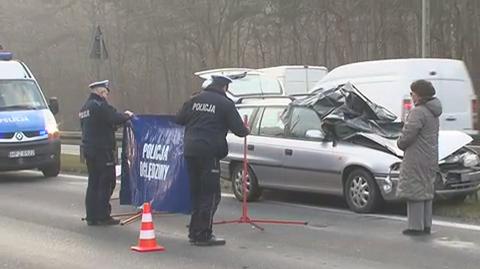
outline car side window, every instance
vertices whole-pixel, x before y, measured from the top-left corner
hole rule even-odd
[[[308,108],[302,107],[295,107],[291,113],[290,121],[289,126],[289,136],[291,137],[303,139],[313,139],[306,136],[308,130],[317,130],[323,133],[321,126],[321,121],[317,113],[313,110]]]
[[[255,109],[254,107],[241,107],[236,109],[238,110],[240,117],[241,115],[242,120],[244,120],[244,117],[247,116],[250,125],[252,121],[252,116]]]
[[[266,107],[264,111],[260,122],[259,123],[259,134],[263,136],[267,136],[280,137],[284,136],[285,125],[281,117],[285,109],[284,107]]]
[[[252,124],[251,129],[250,135],[259,135],[260,124],[262,116],[263,116],[264,108],[265,107],[260,107],[257,112],[255,117],[251,123]]]

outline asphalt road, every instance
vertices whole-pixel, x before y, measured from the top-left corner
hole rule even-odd
[[[359,215],[340,208],[323,207],[322,203],[310,206],[267,199],[250,205],[250,217],[273,219],[308,220],[309,226],[265,225],[265,231],[258,231],[245,224],[219,225],[215,227],[216,233],[227,238],[227,245],[222,247],[196,247],[188,244],[185,226],[189,216],[179,215],[154,216],[157,241],[166,248],[166,252],[142,254],[130,251],[130,246],[137,243],[139,232],[139,222],[126,226],[104,227],[90,227],[80,220],[84,213],[83,201],[86,182],[85,177],[67,176],[44,180],[40,173],[32,172],[0,173],[0,268],[197,268],[343,268],[480,268],[480,227],[436,220],[432,235],[419,238],[406,237],[400,233],[405,227],[404,217],[388,215]],[[239,203],[227,195],[223,198],[216,219],[221,220],[238,218],[241,212]],[[132,212],[132,208],[118,205],[118,201],[113,201],[115,212]]]

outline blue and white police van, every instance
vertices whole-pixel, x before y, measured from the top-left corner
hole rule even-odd
[[[57,98],[50,98],[48,104],[38,83],[29,69],[23,62],[12,59],[13,53],[0,50],[0,171],[7,171],[29,169],[39,169],[45,177],[56,177],[60,170],[60,150],[61,146],[59,130],[54,116],[59,110]]]

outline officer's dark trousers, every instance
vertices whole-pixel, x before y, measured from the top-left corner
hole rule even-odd
[[[214,158],[196,157],[186,157],[188,173],[189,174],[190,182],[192,206],[192,213],[189,228],[189,238],[197,241],[208,240],[212,234],[212,228],[213,218],[221,198],[220,181],[220,173],[219,160]]]
[[[115,163],[113,157],[113,152],[100,150],[96,150],[94,151],[86,151],[85,156],[88,172],[88,184],[85,201],[86,207],[86,218],[88,221],[103,220],[109,218],[111,211],[111,206],[109,201],[115,187],[116,180],[115,175]]]

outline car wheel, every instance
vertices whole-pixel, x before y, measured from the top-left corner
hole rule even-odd
[[[232,170],[231,176],[232,188],[234,194],[237,200],[243,201],[243,182],[242,184],[243,176],[243,164],[236,164]],[[247,201],[254,201],[258,200],[261,194],[261,190],[259,186],[258,187],[258,182],[256,177],[253,173],[250,167],[248,169],[248,175],[246,179]]]
[[[363,169],[356,169],[349,173],[346,180],[344,189],[346,202],[351,210],[358,213],[366,213],[375,211],[382,202],[382,198],[379,189],[370,173]]]
[[[41,171],[45,177],[57,177],[60,171],[61,163],[60,165],[60,160],[57,158],[55,162],[47,166],[40,168]]]

